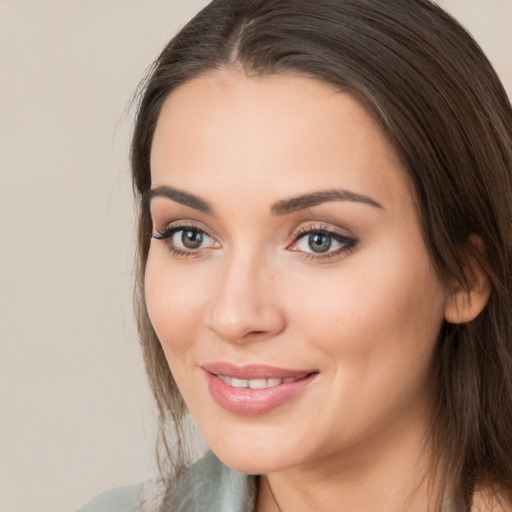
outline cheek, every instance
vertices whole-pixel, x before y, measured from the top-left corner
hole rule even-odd
[[[167,249],[157,247],[150,249],[145,275],[145,299],[149,317],[170,365],[177,355],[186,354],[194,340],[199,318],[201,318],[205,293],[204,288],[200,285],[201,279],[192,279],[184,272],[169,264],[169,257],[161,253]]]
[[[297,294],[295,318],[300,319],[300,329],[306,336],[309,344],[325,365],[322,369],[330,390],[318,414],[328,418],[323,424],[331,425],[341,443],[358,441],[393,419],[400,418],[405,422],[423,415],[431,399],[431,372],[433,353],[443,318],[444,295],[442,286],[432,270],[428,259],[402,260],[394,258],[395,265],[381,253],[377,264],[364,264],[364,272],[347,266],[342,274],[317,282],[315,294]],[[345,417],[351,418],[347,423],[339,420]]]
[[[314,293],[304,277],[295,291],[295,317],[300,319],[302,333],[307,333],[309,342],[329,357],[330,363],[329,371],[340,384],[339,389],[357,389],[357,397],[362,392],[381,397],[383,388],[390,390],[395,386],[421,386],[428,374],[436,341],[442,324],[444,312],[444,290],[424,251],[407,251],[400,247],[388,251],[380,249],[378,256],[369,252],[367,257],[347,262],[342,268],[317,279]]]

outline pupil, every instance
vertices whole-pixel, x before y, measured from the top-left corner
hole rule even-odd
[[[332,242],[330,237],[326,235],[322,234],[314,234],[309,236],[308,244],[312,251],[319,253],[325,252],[329,250]]]
[[[184,230],[182,234],[182,242],[183,246],[189,249],[195,249],[200,247],[203,240],[203,236],[202,233],[196,230]]]

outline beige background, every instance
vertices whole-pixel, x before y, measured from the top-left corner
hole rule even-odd
[[[69,512],[101,490],[146,479],[151,469],[154,421],[131,313],[133,213],[127,158],[130,123],[129,100],[145,70],[173,32],[206,2],[201,0],[0,0],[0,512]],[[497,68],[510,94],[512,90],[512,0],[445,0],[440,3],[452,11],[473,32]]]

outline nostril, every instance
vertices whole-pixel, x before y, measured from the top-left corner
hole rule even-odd
[[[247,336],[245,337],[258,336],[265,334],[265,331],[251,331],[245,335]]]

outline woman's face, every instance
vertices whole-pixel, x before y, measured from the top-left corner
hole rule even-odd
[[[307,77],[289,75],[249,78],[235,71],[218,71],[186,83],[167,98],[158,121],[151,153],[152,192],[150,205],[154,228],[146,271],[146,297],[149,314],[181,393],[211,448],[226,464],[242,472],[263,473],[361,454],[368,448],[383,450],[424,429],[433,390],[432,373],[433,352],[444,314],[446,294],[428,256],[404,169],[382,130],[355,99]]]

